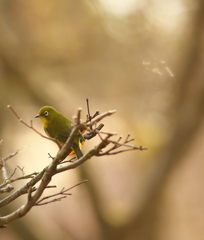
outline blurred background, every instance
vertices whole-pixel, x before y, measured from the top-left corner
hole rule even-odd
[[[103,131],[117,132],[125,138],[128,133],[135,138],[134,145],[148,147],[147,151],[133,151],[114,156],[94,157],[76,169],[61,174],[53,178],[52,185],[57,185],[57,189],[46,190],[44,196],[58,192],[64,187],[67,188],[87,178],[89,182],[71,190],[72,195],[59,202],[33,208],[26,216],[9,224],[7,229],[2,229],[0,235],[3,240],[18,240],[22,239],[37,240],[43,239],[94,240],[202,240],[204,235],[204,193],[203,189],[204,177],[204,129],[203,118],[204,110],[204,2],[200,0],[173,0],[169,1],[153,0],[43,0],[0,0],[0,139],[4,139],[1,150],[1,157],[21,149],[15,157],[5,163],[9,177],[17,166],[24,168],[25,174],[40,171],[51,162],[48,153],[54,157],[58,150],[54,143],[42,138],[33,131],[22,125],[7,107],[9,103],[27,124],[32,120],[35,128],[43,133],[42,122],[34,117],[42,106],[51,105],[71,119],[77,112],[78,107],[83,107],[82,119],[86,119],[86,97],[90,102],[91,115],[98,109],[101,113],[108,110],[117,109],[116,114],[103,120],[105,126]],[[22,197],[0,210],[1,215],[9,214],[26,202],[26,195]],[[95,137],[83,146],[83,152],[87,152],[99,142],[99,138]],[[13,184],[16,190],[28,181],[22,180]],[[14,178],[22,175],[21,171],[17,169]],[[2,194],[1,199],[8,195]]]

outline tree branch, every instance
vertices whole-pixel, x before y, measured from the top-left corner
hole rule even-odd
[[[64,198],[66,198],[67,195],[73,195],[70,193],[66,193],[69,191],[75,187],[76,187],[82,184],[87,182],[89,180],[85,180],[83,181],[82,181],[71,187],[67,189],[64,189],[64,188],[58,193],[51,195],[48,196],[43,198],[40,200],[36,202],[35,206],[39,206],[47,204],[54,202],[59,201]],[[60,196],[58,195],[63,195],[63,197],[56,198],[50,201],[49,201],[42,203],[43,201],[56,196]]]
[[[68,191],[74,187],[84,182],[79,183],[71,188],[64,190],[63,188],[59,193],[45,197],[39,200],[43,193],[45,189],[49,187],[48,185],[51,181],[52,177],[56,174],[75,168],[94,156],[99,156],[116,154],[127,151],[132,150],[146,150],[142,146],[138,147],[128,144],[135,139],[129,139],[130,135],[127,136],[124,142],[120,142],[123,137],[119,137],[118,141],[114,141],[109,138],[117,134],[113,133],[101,133],[107,135],[103,139],[99,133],[99,131],[103,128],[104,124],[97,125],[102,119],[115,113],[115,110],[108,111],[95,118],[96,114],[94,116],[95,120],[90,116],[90,112],[88,110],[88,121],[81,123],[80,119],[81,113],[81,109],[79,109],[75,121],[75,123],[69,136],[67,140],[63,146],[59,150],[55,157],[51,157],[53,161],[45,168],[39,173],[34,173],[27,175],[14,179],[7,179],[4,183],[0,185],[1,188],[7,184],[21,179],[32,178],[26,185],[22,187],[12,194],[1,201],[0,202],[0,208],[6,205],[23,194],[28,193],[27,199],[26,203],[19,208],[15,211],[8,215],[0,218],[0,227],[5,227],[5,225],[23,216],[28,213],[33,206],[37,206],[47,204],[52,202],[59,201],[69,195]],[[80,158],[74,161],[68,161],[68,165],[58,166],[66,162],[62,162],[69,154],[72,150],[71,147],[73,143],[75,137],[79,129],[87,129],[87,131],[84,135],[86,139],[90,139],[98,134],[101,140],[101,142],[94,148],[86,153]],[[43,137],[56,143],[56,141],[43,135],[36,130],[33,126],[31,120],[31,125],[29,125],[22,120],[16,113],[11,106],[8,106],[18,119],[26,126],[30,128]],[[103,151],[109,144],[114,144],[109,150]],[[56,196],[61,196],[54,199],[43,203],[43,201]],[[121,147],[125,147],[125,149],[118,151],[112,151]],[[34,185],[40,181],[39,187],[35,189]],[[15,172],[12,174],[12,177]]]

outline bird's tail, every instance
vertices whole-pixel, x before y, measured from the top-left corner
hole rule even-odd
[[[82,157],[83,155],[83,154],[80,148],[78,147],[80,146],[75,146],[73,147],[72,147],[74,151],[77,156],[78,159]]]

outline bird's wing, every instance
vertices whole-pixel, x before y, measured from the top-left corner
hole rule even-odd
[[[67,128],[68,129],[64,129],[60,131],[57,135],[57,139],[62,142],[65,142],[69,136],[71,132],[71,130]]]

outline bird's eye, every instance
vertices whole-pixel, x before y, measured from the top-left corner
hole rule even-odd
[[[44,116],[48,116],[49,115],[48,111],[45,111],[44,114]]]

